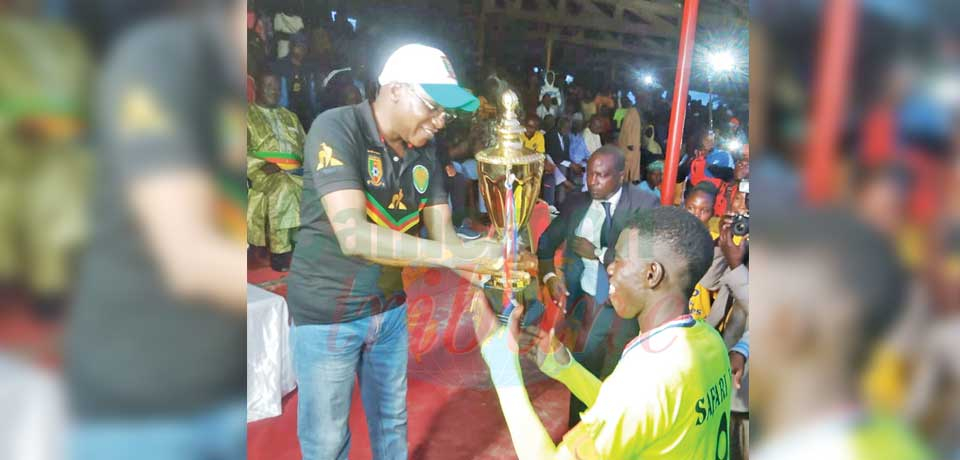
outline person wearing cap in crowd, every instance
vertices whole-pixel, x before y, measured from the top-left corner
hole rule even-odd
[[[663,167],[663,161],[658,160],[649,164],[646,169],[646,179],[640,183],[639,188],[654,195],[658,198],[661,196],[659,187],[662,181]]]
[[[316,87],[316,77],[314,69],[305,64],[308,52],[308,41],[306,35],[302,33],[295,33],[290,38],[291,48],[289,54],[276,62],[271,70],[281,77],[281,88],[280,105],[290,110],[296,114],[302,126],[310,126],[315,115]]]
[[[299,385],[298,434],[304,460],[346,459],[349,449],[348,419],[355,376],[359,378],[361,395],[366,412],[373,458],[407,459],[407,419],[406,404],[408,343],[406,300],[401,271],[406,266],[441,267],[481,274],[499,273],[505,266],[503,245],[487,239],[464,242],[456,236],[444,185],[444,170],[431,141],[450,119],[450,110],[476,111],[480,101],[459,85],[450,62],[442,50],[410,43],[397,49],[387,60],[378,79],[380,88],[374,101],[327,110],[316,118],[308,133],[305,148],[301,226],[288,279],[288,302],[293,319],[292,338],[293,359]],[[515,263],[516,269],[532,269],[536,261],[527,253],[523,263]],[[429,239],[417,237],[425,225]]]
[[[247,177],[250,182],[248,190],[247,225],[247,242],[254,247],[269,247],[272,268],[277,271],[287,271],[292,253],[292,234],[300,225],[300,200],[302,188],[302,170],[304,131],[295,114],[279,105],[280,82],[278,76],[268,73],[263,76],[258,101],[248,107],[247,126]]]

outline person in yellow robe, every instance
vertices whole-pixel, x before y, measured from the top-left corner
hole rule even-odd
[[[620,131],[617,143],[624,150],[626,157],[625,182],[632,183],[638,183],[644,179],[641,167],[641,145],[642,140],[641,135],[643,124],[642,116],[635,107],[630,107],[626,111]]]
[[[300,203],[303,184],[302,173],[303,148],[305,136],[304,130],[294,113],[279,106],[280,82],[276,75],[266,74],[262,77],[257,102],[249,107],[248,115],[247,176],[249,181],[247,219],[247,242],[254,247],[269,246],[272,269],[279,271],[288,271],[293,247],[293,233],[300,227]]]
[[[86,119],[91,70],[90,56],[85,43],[76,31],[65,25],[12,15],[0,20],[0,53],[8,58],[0,72],[0,98],[4,103],[0,135],[3,145],[0,163],[0,286],[26,293],[35,312],[43,319],[57,320],[62,312],[66,295],[73,281],[75,256],[89,237],[87,211],[92,171],[90,153],[84,142],[87,135]]]

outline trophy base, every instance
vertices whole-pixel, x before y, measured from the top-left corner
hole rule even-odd
[[[524,285],[520,286],[517,280],[513,280],[517,286],[511,286],[514,300],[517,305],[523,305],[527,308],[520,326],[525,327],[535,323],[542,317],[543,311],[542,304],[538,298],[538,281],[530,279],[529,273],[521,272],[527,276],[527,281]],[[483,292],[501,324],[508,324],[511,309],[505,311],[503,300],[504,296],[503,279],[495,276],[483,286]]]

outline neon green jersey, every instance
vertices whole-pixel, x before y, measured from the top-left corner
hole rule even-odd
[[[651,459],[679,460],[698,459],[729,459],[729,431],[732,384],[729,360],[726,348],[720,335],[707,324],[688,315],[684,315],[636,338],[626,346],[621,359],[614,371],[601,385],[593,403],[583,415],[581,423],[568,432],[559,446],[560,458]],[[592,397],[580,390],[585,387],[577,382],[586,378],[583,367],[573,363],[555,376],[589,404]]]

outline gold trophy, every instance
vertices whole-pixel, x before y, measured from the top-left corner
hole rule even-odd
[[[519,102],[517,95],[508,89],[501,97],[503,112],[498,129],[497,144],[476,154],[480,179],[480,191],[488,209],[490,219],[496,231],[496,237],[505,244],[510,258],[531,247],[531,235],[527,225],[539,194],[544,166],[544,155],[525,148],[522,141],[523,128],[517,119],[516,112]],[[484,285],[484,293],[501,321],[505,323],[509,315],[510,301],[520,305],[537,298],[537,279],[524,271],[510,271],[505,268],[504,272],[493,276]]]

